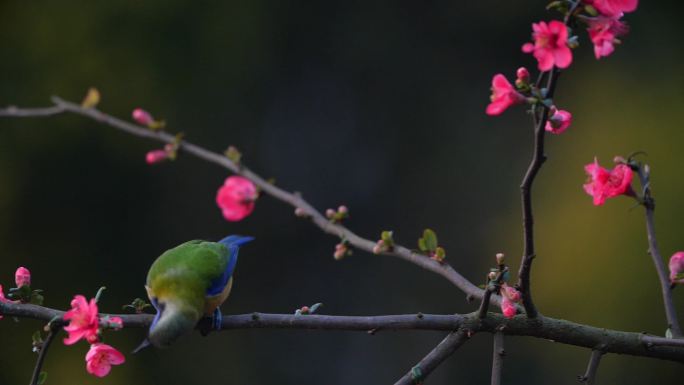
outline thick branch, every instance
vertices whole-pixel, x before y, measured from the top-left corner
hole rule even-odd
[[[481,320],[477,311],[466,315],[438,315],[424,314],[364,316],[301,315],[258,313],[223,316],[222,330],[255,328],[365,331],[369,332],[400,330],[433,330],[452,331],[460,328],[473,332],[485,332],[494,333],[501,331],[507,335],[536,337],[561,343],[593,349],[600,345],[603,352],[658,358],[684,363],[684,340],[675,340],[635,333],[625,332],[599,328],[567,321],[540,316],[533,320],[521,315],[509,320],[496,313],[488,313],[487,318]],[[63,311],[30,304],[0,303],[0,315],[37,319],[47,322],[64,315]],[[154,316],[149,314],[109,314],[122,318],[124,328],[148,328]],[[57,326],[64,325],[59,320],[52,322]]]
[[[589,362],[585,373],[583,376],[579,376],[578,380],[587,384],[588,385],[594,385],[597,371],[600,363],[601,358],[604,353],[599,350],[592,350]]]
[[[470,338],[469,332],[462,330],[457,330],[448,335],[426,356],[406,374],[397,381],[394,385],[410,385],[422,383],[425,378],[445,360],[450,356],[464,343]]]
[[[675,338],[682,338],[682,331],[679,324],[672,296],[672,289],[670,283],[668,274],[657,244],[655,232],[654,218],[655,202],[651,195],[650,186],[650,178],[649,171],[645,170],[645,166],[639,168],[638,174],[643,190],[648,243],[649,247],[648,249],[659,278],[668,327]]]
[[[501,379],[503,367],[503,360],[505,355],[504,346],[504,335],[501,331],[497,331],[499,332],[494,333],[493,344],[492,366],[491,385],[501,385]]]
[[[376,242],[361,237],[339,224],[331,222],[298,194],[286,191],[270,183],[241,164],[237,164],[221,154],[210,151],[186,141],[181,141],[179,150],[220,166],[249,179],[254,183],[265,193],[296,208],[300,208],[320,229],[329,234],[334,235],[349,242],[354,247],[371,253]],[[29,117],[54,115],[67,112],[80,115],[133,135],[166,143],[175,143],[175,136],[163,131],[153,131],[147,128],[125,121],[104,113],[94,108],[83,108],[78,104],[64,100],[58,97],[52,97],[55,106],[44,108],[33,108],[21,109],[13,106],[5,109],[0,109],[0,117]],[[399,245],[395,245],[392,251],[383,252],[382,254],[394,256],[412,263],[442,276],[469,296],[479,299],[483,297],[483,291],[461,275],[448,264],[438,262]],[[501,297],[494,295],[492,301],[498,305]]]

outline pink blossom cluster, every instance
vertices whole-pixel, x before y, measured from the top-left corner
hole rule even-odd
[[[125,362],[125,358],[122,353],[111,346],[101,342],[102,327],[107,327],[115,329],[121,329],[124,325],[122,319],[118,317],[106,317],[100,319],[97,302],[94,298],[89,301],[82,295],[76,295],[71,302],[71,309],[64,314],[63,319],[70,322],[63,328],[69,335],[64,341],[64,345],[72,345],[84,338],[91,346],[85,358],[87,372],[98,377],[103,377],[109,374],[112,365],[119,365]]]
[[[586,165],[585,170],[588,176],[588,182],[583,186],[586,193],[593,197],[593,202],[595,206],[603,205],[607,199],[623,195],[633,195],[631,184],[633,177],[633,171],[629,166],[623,163],[617,164],[612,170],[604,168],[600,166],[596,158],[594,162]]]

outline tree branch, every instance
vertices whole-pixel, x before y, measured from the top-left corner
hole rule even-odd
[[[296,208],[300,208],[308,218],[324,232],[346,240],[355,248],[372,253],[376,242],[359,236],[350,230],[339,224],[333,223],[298,194],[288,192],[270,183],[257,174],[241,164],[236,164],[222,154],[213,152],[184,140],[180,142],[179,150],[227,169],[234,173],[248,178],[265,193]],[[173,143],[177,140],[175,136],[163,131],[153,131],[149,129],[117,118],[102,112],[94,108],[84,108],[78,104],[64,100],[58,97],[51,97],[55,106],[44,108],[29,108],[23,109],[12,106],[5,109],[0,109],[0,117],[27,117],[48,116],[63,113],[74,113],[135,136],[146,138],[165,143]],[[461,275],[448,264],[435,261],[424,255],[416,253],[408,248],[395,244],[392,250],[380,253],[399,258],[442,276],[470,297],[481,299],[483,295],[483,291]],[[498,305],[500,301],[499,295],[494,295],[491,300]]]
[[[650,172],[647,165],[638,168],[638,174],[643,191],[643,204],[645,208],[645,213],[648,243],[649,247],[648,249],[657,272],[660,283],[663,300],[668,326],[674,338],[682,338],[682,331],[679,324],[672,296],[672,290],[669,279],[668,273],[659,250],[656,239],[654,219],[655,201],[651,195],[650,182]]]
[[[56,325],[50,325],[49,333],[46,338],[42,344],[34,369],[31,380],[30,385],[37,385],[39,381],[40,377],[41,370],[49,348],[51,344],[57,333]]]
[[[491,385],[501,385],[501,379],[503,367],[503,360],[505,355],[504,346],[504,334],[500,331],[494,332],[493,343],[492,368]]]
[[[597,346],[601,346],[604,352],[656,358],[684,363],[684,340],[675,340],[635,333],[605,329],[539,315],[535,320],[520,315],[509,320],[497,313],[489,313],[486,319],[480,319],[478,311],[467,314],[442,315],[422,314],[367,316],[304,315],[257,313],[223,316],[222,330],[261,328],[281,329],[337,330],[375,332],[382,331],[417,330],[453,331],[460,328],[474,333],[479,332],[495,333],[500,331],[506,335],[529,336],[554,341],[560,343],[593,349]],[[63,311],[30,304],[0,303],[0,315],[49,321],[53,320],[53,326],[64,326]],[[154,317],[150,314],[101,314],[101,316],[116,316],[122,319],[124,328],[148,328]],[[201,321],[208,322],[208,318]]]
[[[425,378],[445,360],[450,356],[462,345],[469,339],[471,333],[460,329],[449,334],[426,356],[406,374],[397,381],[394,385],[406,385],[421,384]]]
[[[594,385],[597,371],[599,364],[603,354],[600,350],[592,350],[592,351],[588,365],[585,374],[582,376],[578,376],[578,380],[587,384],[588,385]]]

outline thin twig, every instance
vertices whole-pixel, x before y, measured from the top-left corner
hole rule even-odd
[[[603,352],[657,358],[679,362],[684,362],[684,343],[676,344],[672,341],[684,341],[648,336],[642,334],[599,328],[563,320],[540,316],[533,320],[523,317],[506,318],[499,314],[491,313],[484,319],[480,319],[477,311],[469,314],[440,315],[422,314],[367,316],[354,316],[306,315],[255,313],[235,315],[223,315],[222,330],[263,328],[274,329],[341,330],[350,331],[365,331],[433,330],[450,331],[461,328],[476,332],[494,333],[503,330],[506,335],[519,336],[528,336],[591,349],[601,345]],[[52,323],[56,326],[64,326],[63,311],[30,304],[0,303],[0,315],[49,321],[55,319]],[[150,314],[101,314],[101,316],[116,316],[122,318],[124,328],[148,328],[154,317]]]
[[[500,331],[494,332],[493,341],[492,370],[491,381],[491,385],[501,385],[501,381],[503,366],[503,362],[505,354],[504,345],[504,334]]]
[[[492,286],[488,286],[482,299],[478,312],[478,317],[481,319],[485,318],[487,315],[488,310],[490,301],[490,299],[495,289],[496,288]]]
[[[655,232],[654,216],[655,202],[651,195],[650,184],[650,177],[649,172],[644,169],[648,166],[643,166],[638,168],[638,174],[643,190],[644,196],[643,196],[645,211],[648,243],[649,247],[648,250],[658,275],[668,326],[674,338],[682,338],[682,333],[677,316],[672,296],[672,290],[668,274],[657,244]]]
[[[464,343],[468,340],[470,336],[468,332],[463,330],[457,330],[449,334],[426,356],[406,374],[397,381],[394,385],[404,385],[421,384],[426,377],[445,360],[450,356]]]
[[[261,191],[277,199],[303,211],[305,215],[324,232],[346,240],[349,244],[358,249],[372,253],[376,242],[359,236],[350,230],[339,224],[333,223],[298,194],[286,191],[269,182],[243,165],[238,165],[223,155],[208,150],[187,141],[181,141],[179,150],[220,166],[249,179],[259,187]],[[173,143],[177,140],[175,136],[163,131],[153,131],[149,129],[117,118],[102,112],[94,108],[84,108],[77,104],[57,97],[51,98],[55,106],[44,108],[32,108],[22,109],[15,107],[0,109],[0,117],[22,117],[47,116],[46,110],[52,115],[62,113],[72,113],[86,117],[100,123],[136,136],[150,139],[166,143]],[[391,250],[380,254],[393,256],[405,260],[442,276],[469,296],[479,299],[483,297],[484,291],[465,278],[452,268],[448,263],[438,262],[422,254],[417,253],[408,248],[396,244]],[[500,304],[500,298],[497,294],[491,298],[496,304]]]
[[[603,354],[600,350],[592,350],[592,351],[588,365],[585,374],[581,376],[578,376],[578,380],[587,384],[588,385],[594,385],[597,371],[601,359]]]
[[[40,350],[32,376],[31,380],[30,385],[37,385],[39,380],[42,367],[50,346],[58,331],[55,325],[50,324],[50,330],[46,338],[41,345]]]

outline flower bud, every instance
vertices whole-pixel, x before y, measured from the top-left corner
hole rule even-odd
[[[326,210],[325,215],[328,219],[332,219],[334,218],[336,213],[336,211],[330,208]]]
[[[16,270],[15,275],[15,279],[16,287],[21,288],[19,287],[26,286],[30,286],[31,282],[31,276],[30,272],[27,268],[23,267],[20,267]]]
[[[528,70],[524,67],[520,67],[516,72],[517,80],[521,82],[522,83],[528,83],[530,79],[530,74]]]
[[[132,115],[133,120],[137,122],[139,124],[145,126],[149,126],[153,124],[154,120],[151,114],[148,112],[140,108],[137,108],[133,110]]]
[[[338,213],[343,215],[347,215],[348,213],[348,208],[346,206],[342,205],[338,207]]]
[[[344,258],[348,253],[348,249],[346,245],[344,243],[340,243],[335,246],[335,251],[333,255],[335,260],[340,260]]]
[[[146,163],[151,165],[154,164],[159,163],[167,159],[168,158],[168,154],[166,151],[162,150],[151,150],[153,151],[149,151],[146,155]]]
[[[669,277],[672,284],[684,284],[684,252],[680,251],[672,255],[669,261],[669,267],[670,273]]]
[[[298,217],[306,217],[307,215],[304,209],[299,207],[297,207],[294,212],[294,214]]]
[[[496,261],[498,265],[503,265],[505,262],[505,255],[502,253],[497,253],[495,257],[496,257]]]

